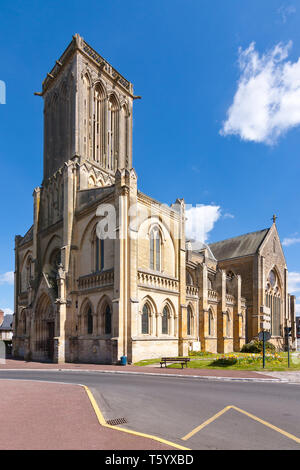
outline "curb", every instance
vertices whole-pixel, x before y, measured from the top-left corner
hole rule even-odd
[[[208,376],[191,375],[175,374],[169,374],[149,372],[124,371],[106,370],[76,369],[14,369],[0,369],[0,380],[1,378],[1,372],[6,371],[13,372],[11,371],[22,372],[36,372],[40,371],[45,372],[67,372],[78,373],[82,372],[97,373],[123,374],[140,375],[154,376],[161,377],[171,377],[190,378],[203,380],[220,381],[234,381],[266,383],[290,383],[289,381],[284,379],[274,378],[266,379],[268,378],[232,377]]]
[[[106,421],[91,391],[87,386],[83,385],[92,406],[96,415],[100,425],[107,428],[111,429],[115,431],[123,432],[128,434],[153,440],[177,449],[184,450],[192,450],[182,445],[178,444],[157,436],[143,433],[124,428],[117,426],[109,425]]]

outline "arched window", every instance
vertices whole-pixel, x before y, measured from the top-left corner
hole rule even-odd
[[[104,269],[104,240],[98,238],[97,234],[95,234],[95,268],[96,272],[101,271]]]
[[[273,268],[269,274],[267,281],[266,290],[265,305],[270,308],[270,316],[271,336],[281,336],[281,329],[280,325],[281,321],[281,292],[279,280],[275,270]]]
[[[104,162],[105,148],[105,94],[102,86],[99,82],[95,87],[94,95],[93,118],[93,159],[103,165],[106,163]]]
[[[165,306],[163,310],[162,319],[162,334],[168,334],[169,332],[168,324],[169,314],[169,310],[168,306]]]
[[[117,165],[119,149],[119,117],[118,104],[116,99],[114,95],[112,95],[109,100],[108,105],[108,168],[114,170],[116,169]]]
[[[85,75],[83,78],[84,87],[83,85],[83,121],[83,151],[85,158],[89,158],[90,154],[91,140],[91,113],[90,106],[91,108],[90,93],[90,81],[88,75]]]
[[[56,248],[52,253],[49,260],[50,268],[48,274],[48,280],[51,286],[55,291],[56,295],[58,295],[58,287],[57,280],[58,270],[61,263],[61,253],[60,249]]]
[[[208,334],[209,336],[213,336],[214,332],[214,321],[213,314],[211,310],[212,309],[209,309],[208,314]]]
[[[26,264],[26,279],[25,283],[26,283],[25,287],[26,289],[30,287],[30,282],[33,278],[32,259],[30,255],[27,259]]]
[[[141,330],[142,334],[149,334],[149,322],[150,310],[148,305],[147,303],[143,306],[142,315],[142,326]]]
[[[188,306],[187,311],[187,335],[192,335],[192,310],[190,306]]]
[[[86,313],[87,317],[87,334],[93,334],[93,316],[92,311],[90,306],[89,306]]]
[[[150,269],[156,270],[157,271],[161,271],[161,239],[159,231],[157,228],[155,228],[151,230],[150,235]]]
[[[112,331],[112,317],[111,308],[108,304],[105,309],[105,334],[110,335]]]
[[[189,285],[193,285],[193,280],[192,276],[189,271],[186,271],[186,284]]]

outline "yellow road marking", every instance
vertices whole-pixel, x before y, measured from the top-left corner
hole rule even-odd
[[[182,438],[182,440],[187,440],[195,434],[201,430],[209,424],[218,418],[223,414],[228,411],[231,407],[232,406],[227,406],[219,412],[194,429],[189,433]]]
[[[111,429],[116,430],[137,436],[146,438],[157,441],[164,444],[168,445],[181,450],[190,450],[190,449],[180,445],[158,437],[151,435],[138,432],[107,424],[103,415],[91,391],[87,386],[83,385],[84,389],[85,389],[100,424],[100,425]]]
[[[264,425],[289,438],[300,444],[300,438],[297,437],[266,421],[261,419],[256,416],[233,405],[231,405],[226,407],[206,421],[194,429],[189,433],[182,438],[182,440],[187,440],[206,426],[216,420],[230,409],[234,409],[239,412]]]
[[[230,407],[244,414],[249,417],[274,430],[278,432],[300,444],[300,438],[297,437],[275,426],[270,423],[259,418],[241,409],[234,406]]]

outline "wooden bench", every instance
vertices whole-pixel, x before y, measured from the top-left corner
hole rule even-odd
[[[187,364],[190,360],[190,358],[172,357],[163,357],[160,362],[161,368],[164,363],[166,368],[167,367],[167,363],[180,363],[182,368],[183,368],[185,364],[187,368]]]

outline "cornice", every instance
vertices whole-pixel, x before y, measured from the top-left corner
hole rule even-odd
[[[133,95],[133,84],[126,79],[99,54],[88,44],[84,40],[79,34],[75,34],[72,40],[52,69],[47,75],[42,84],[42,92],[34,94],[42,97],[52,85],[54,81],[60,74],[70,60],[77,51],[87,58],[101,70],[109,78],[132,98],[136,98]]]

